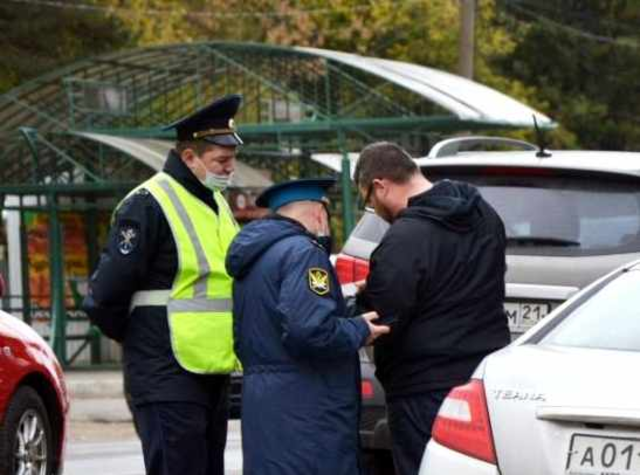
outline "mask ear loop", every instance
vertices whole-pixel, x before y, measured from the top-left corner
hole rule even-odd
[[[329,207],[329,201],[325,198],[320,201],[323,206],[324,210],[326,214],[326,219],[325,224],[321,227],[325,227],[316,237],[317,242],[323,247],[328,254],[332,253],[333,244],[331,228],[331,213]]]
[[[332,214],[330,208],[330,202],[328,198],[325,197],[321,199],[321,202],[323,206],[326,213],[327,219],[327,235],[331,235],[332,234],[331,223],[331,218]]]

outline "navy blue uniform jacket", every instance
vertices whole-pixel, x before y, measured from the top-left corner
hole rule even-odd
[[[364,343],[369,333],[368,326],[362,318],[345,318],[347,312],[340,288],[327,254],[301,225],[287,218],[273,216],[249,224],[241,231],[232,244],[227,257],[227,270],[234,278],[234,333],[236,352],[243,365],[242,424],[245,475],[353,475],[358,473],[359,364],[356,352]],[[310,270],[313,275],[327,276],[326,285],[310,277]]]

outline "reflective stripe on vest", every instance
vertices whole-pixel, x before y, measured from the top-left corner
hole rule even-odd
[[[232,319],[231,308],[232,278],[226,273],[225,260],[227,249],[239,229],[226,202],[220,193],[213,193],[218,207],[218,214],[165,173],[158,173],[142,185],[158,202],[171,228],[178,255],[178,269],[171,291],[141,291],[133,295],[131,308],[146,305],[166,305],[174,355],[181,366],[190,372],[206,374],[217,373],[229,373],[240,368],[233,350]]]
[[[168,306],[170,310],[177,311],[210,312],[232,312],[232,299],[220,299],[212,300],[205,298],[199,298],[188,300],[184,300],[170,301],[171,290],[162,290],[139,291],[134,294],[131,300],[130,308],[130,312],[137,307],[146,306]]]

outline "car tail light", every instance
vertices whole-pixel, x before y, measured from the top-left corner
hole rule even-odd
[[[374,388],[373,383],[369,380],[362,380],[361,383],[361,393],[362,399],[372,399],[374,396]]]
[[[453,388],[444,401],[435,420],[432,432],[433,439],[444,446],[467,455],[493,464],[497,464],[486,400],[484,386],[481,380],[472,380],[465,385]]]
[[[335,266],[339,281],[342,285],[365,280],[369,272],[369,265],[368,261],[340,254],[337,258]]]

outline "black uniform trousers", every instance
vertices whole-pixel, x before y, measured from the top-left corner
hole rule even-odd
[[[417,475],[426,446],[430,439],[432,427],[440,407],[449,392],[449,389],[437,389],[424,394],[394,398],[387,402],[387,416],[391,439],[391,446],[396,475]]]
[[[225,382],[216,391],[218,398],[209,406],[187,402],[164,402],[150,403],[134,406],[134,416],[142,443],[146,475],[224,475],[224,454],[226,443],[228,419],[228,378]]]

